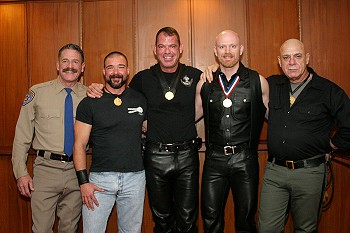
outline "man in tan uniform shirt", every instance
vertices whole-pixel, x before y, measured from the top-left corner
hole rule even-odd
[[[51,232],[55,221],[55,212],[57,208],[57,215],[60,219],[58,227],[60,233],[64,232],[69,233],[76,232],[81,213],[81,201],[80,190],[76,176],[72,157],[65,155],[64,148],[64,109],[67,92],[64,88],[72,88],[71,94],[73,102],[73,111],[74,119],[77,106],[82,99],[86,96],[86,87],[80,83],[78,81],[85,67],[84,60],[84,54],[79,46],[72,44],[67,44],[60,49],[58,55],[57,67],[58,75],[57,79],[32,86],[23,102],[16,128],[12,156],[13,171],[17,182],[17,186],[20,193],[25,196],[31,198],[31,203],[33,223],[32,232],[40,232],[44,233]],[[37,151],[37,156],[34,163],[33,180],[28,172],[26,164],[28,155],[28,151],[31,146]]]

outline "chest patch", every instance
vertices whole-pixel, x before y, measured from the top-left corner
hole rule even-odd
[[[185,76],[180,79],[181,83],[185,86],[187,87],[191,87],[192,83],[193,83],[193,79],[188,77],[186,74]]]

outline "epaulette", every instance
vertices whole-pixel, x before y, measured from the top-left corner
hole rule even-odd
[[[49,81],[33,85],[30,89],[34,91],[38,90],[38,89],[52,85],[53,85],[56,80],[51,80]]]

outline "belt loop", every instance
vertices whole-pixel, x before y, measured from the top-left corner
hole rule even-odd
[[[305,168],[308,166],[308,163],[306,158],[304,161],[303,159],[303,164]]]
[[[274,167],[275,165],[275,158],[274,156],[271,162]]]
[[[46,151],[44,151],[44,156],[43,157],[48,160],[50,160],[51,154],[50,152]]]
[[[163,151],[162,150],[162,143],[160,141],[159,146],[159,152]]]

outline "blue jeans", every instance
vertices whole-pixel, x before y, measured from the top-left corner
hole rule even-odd
[[[99,207],[95,207],[94,211],[87,209],[86,205],[83,206],[82,214],[83,216],[83,232],[88,233],[105,232],[109,216],[115,203],[116,205],[118,220],[118,233],[140,233],[142,224],[145,189],[145,172],[144,171],[123,173],[117,172],[91,172],[89,178],[90,182],[103,189],[104,189],[104,192],[95,192],[95,196],[99,203]]]

